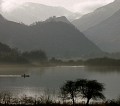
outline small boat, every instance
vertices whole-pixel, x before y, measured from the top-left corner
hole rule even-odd
[[[30,77],[30,75],[29,75],[24,74],[20,76],[25,78],[27,77]]]

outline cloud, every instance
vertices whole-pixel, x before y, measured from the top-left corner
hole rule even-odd
[[[3,0],[0,0],[0,6],[2,2],[2,1]]]
[[[82,2],[79,2],[71,6],[71,9],[74,11],[78,12],[82,12],[83,14],[88,13],[96,9],[97,8],[107,4],[114,1],[115,0],[79,0]]]
[[[33,0],[35,1],[39,3],[45,4],[53,6],[61,6],[68,9],[68,10],[76,12],[82,12],[83,13],[90,12],[96,9],[97,8],[107,4],[114,1],[114,0]],[[32,1],[34,1],[32,0],[30,0]]]
[[[115,0],[3,0],[1,6],[3,11],[11,11],[16,8],[20,5],[25,2],[30,2],[39,3],[52,6],[61,6],[71,11],[76,12],[87,13],[92,11],[99,7],[107,4],[114,1]]]
[[[1,8],[1,6],[2,0],[0,0],[0,14],[2,9]]]
[[[7,12],[11,11],[16,8],[23,3],[25,3],[23,1],[13,0],[2,0],[1,7],[2,11],[5,11],[3,12],[7,11]]]

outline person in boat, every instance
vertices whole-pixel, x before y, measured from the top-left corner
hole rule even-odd
[[[26,77],[31,77],[28,75],[24,74],[20,76],[23,77],[25,78]]]

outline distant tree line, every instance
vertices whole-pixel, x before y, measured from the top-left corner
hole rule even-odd
[[[51,66],[62,65],[60,66],[64,65],[72,66],[76,65],[75,66],[83,65],[88,66],[120,66],[120,59],[114,59],[106,57],[96,58],[85,60],[68,60],[58,59],[54,57],[48,59],[47,54],[42,50],[38,50],[28,51],[22,52],[17,49],[13,49],[8,46],[4,44],[0,43],[0,64],[28,64],[45,65]]]
[[[23,57],[31,62],[36,62],[40,63],[47,62],[48,59],[46,53],[44,51],[40,50],[34,50],[36,51],[24,52],[22,54]]]
[[[34,62],[41,63],[48,61],[47,60],[47,56],[45,52],[41,50],[32,51],[26,52],[21,52],[17,49],[12,49],[8,46],[4,44],[0,43],[0,63],[2,64],[6,63],[4,64],[10,64],[8,63],[13,64],[26,64]]]
[[[90,66],[120,66],[120,59],[114,59],[106,57],[101,58],[89,59],[84,62],[85,65]]]
[[[52,58],[49,60],[50,63],[54,65],[71,65],[75,66],[73,65],[80,66],[78,65],[89,66],[120,66],[120,59],[114,59],[106,57],[101,58],[103,57],[99,58],[96,58],[84,60],[66,60],[68,61],[64,60],[64,61],[60,59]]]

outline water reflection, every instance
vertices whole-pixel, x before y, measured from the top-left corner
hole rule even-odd
[[[120,67],[108,66],[97,67],[93,66],[94,67],[86,67],[86,70],[92,72],[96,72],[105,74],[114,73],[120,73]]]
[[[51,91],[54,90],[54,91],[63,85],[63,83],[67,80],[75,80],[80,78],[84,78],[98,80],[98,82],[104,83],[105,85],[106,90],[105,93],[106,97],[112,99],[116,97],[120,94],[119,90],[120,88],[119,81],[120,83],[120,67],[85,67],[81,66],[77,67],[78,66],[70,67],[67,66],[63,67],[15,67],[11,68],[5,67],[0,68],[0,75],[19,75],[27,74],[31,76],[29,78],[15,77],[0,77],[0,90],[8,90],[15,93],[13,94],[17,94],[36,95],[41,95],[45,89],[50,89]]]

